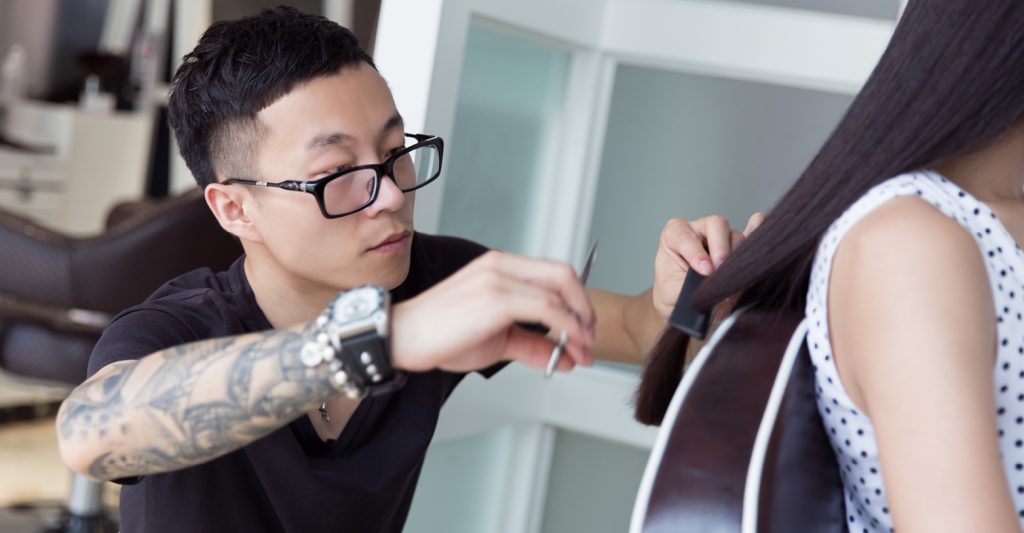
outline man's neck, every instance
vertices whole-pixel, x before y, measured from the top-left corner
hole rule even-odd
[[[272,326],[276,329],[287,328],[301,323],[313,321],[339,291],[331,288],[297,279],[286,272],[273,259],[262,257],[257,252],[255,256],[248,252],[243,264],[245,273],[258,305]]]

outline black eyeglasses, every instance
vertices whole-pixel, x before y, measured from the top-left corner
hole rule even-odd
[[[383,176],[389,176],[403,193],[413,191],[433,181],[440,175],[443,152],[443,140],[436,136],[406,133],[405,137],[413,139],[416,143],[399,151],[380,164],[363,165],[342,170],[317,179],[304,181],[290,180],[273,183],[262,181],[234,178],[224,180],[223,184],[239,184],[275,188],[312,194],[316,199],[323,216],[330,219],[351,215],[375,203]]]

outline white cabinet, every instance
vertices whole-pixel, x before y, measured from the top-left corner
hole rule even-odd
[[[59,158],[55,156],[27,156],[20,153],[3,150],[0,154],[0,208],[34,220],[51,221],[61,218],[60,209],[64,192],[64,180]]]
[[[0,208],[30,219],[53,229],[76,236],[94,235],[102,231],[107,212],[112,205],[120,201],[141,199],[144,194],[153,124],[152,114],[138,112],[88,113],[71,106],[22,100],[7,110],[4,122],[5,134],[19,143],[48,149],[46,153],[30,154],[9,149],[0,149]]]
[[[374,56],[409,127],[446,139],[446,172],[436,184],[417,192],[416,229],[474,238],[487,245],[579,264],[593,239],[602,241],[592,280],[596,287],[631,292],[650,285],[658,231],[668,218],[725,212],[739,225],[752,210],[768,208],[809,159],[871,71],[889,39],[899,5],[898,0],[866,0],[856,7],[840,1],[778,0],[383,0]],[[632,421],[630,395],[638,381],[637,367],[603,366],[543,380],[534,369],[509,368],[488,382],[471,378],[454,393],[443,413],[409,520],[409,531],[493,531],[513,533],[626,530],[636,488],[654,432]],[[445,469],[462,457],[470,464],[496,464],[508,467]],[[477,487],[468,498],[444,498],[447,493],[464,486]]]

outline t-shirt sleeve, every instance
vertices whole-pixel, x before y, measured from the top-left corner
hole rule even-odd
[[[475,371],[485,378],[489,379],[507,366],[511,362],[507,361],[503,361],[486,368]]]
[[[117,316],[105,330],[92,351],[88,366],[88,376],[91,376],[107,365],[119,361],[139,359],[158,351],[197,340],[197,334],[181,320],[169,312],[155,307],[144,306],[131,309]]]

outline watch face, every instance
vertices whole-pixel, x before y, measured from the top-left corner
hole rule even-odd
[[[335,302],[332,312],[334,319],[344,323],[369,317],[383,305],[381,292],[376,287],[361,287],[343,293]]]

